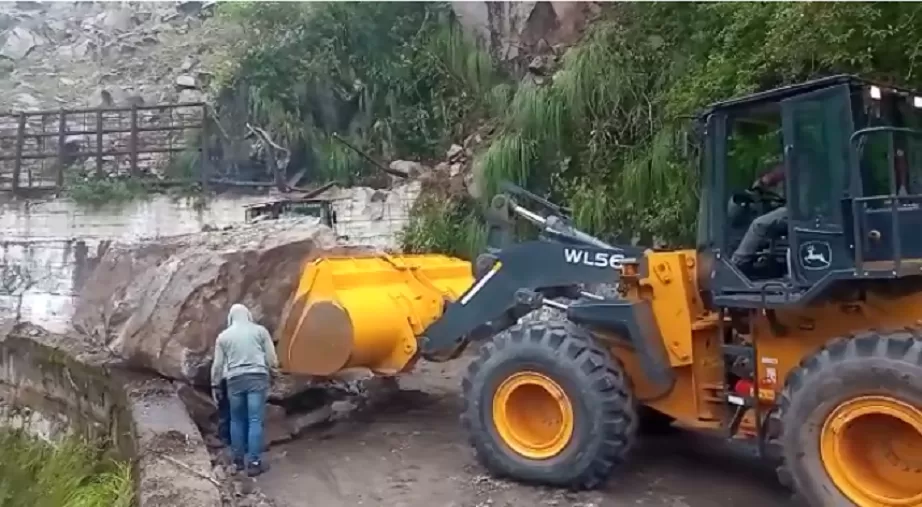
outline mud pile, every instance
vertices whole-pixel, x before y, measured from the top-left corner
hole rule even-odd
[[[111,245],[80,291],[73,320],[74,329],[90,341],[106,347],[130,366],[153,370],[169,378],[207,386],[214,341],[226,324],[226,314],[232,304],[239,302],[249,307],[255,318],[272,332],[279,322],[305,261],[322,253],[345,253],[346,249],[336,248],[334,233],[311,216],[239,226],[223,230],[178,236],[141,243]]]

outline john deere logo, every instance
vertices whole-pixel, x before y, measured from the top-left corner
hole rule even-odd
[[[830,246],[827,242],[814,241],[804,243],[800,247],[800,255],[801,265],[808,270],[826,270],[831,264],[832,258],[832,254]]]

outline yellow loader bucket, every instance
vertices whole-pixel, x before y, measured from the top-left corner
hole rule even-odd
[[[398,256],[377,255],[364,257],[322,258],[308,263],[302,273],[293,304],[279,338],[278,353],[284,370],[291,373],[326,377],[346,368],[366,367],[379,374],[397,374],[411,366],[417,354],[417,338],[426,327],[441,316],[446,300],[454,301],[474,283],[470,263],[443,255],[408,255]]]

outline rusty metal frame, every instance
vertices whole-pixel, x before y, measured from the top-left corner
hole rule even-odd
[[[0,132],[0,145],[5,141],[13,141],[13,150],[0,146],[0,163],[12,161],[12,174],[0,167],[0,176],[9,176],[11,183],[8,188],[0,187],[3,190],[59,190],[63,188],[67,157],[95,158],[97,174],[103,174],[104,157],[127,156],[129,160],[129,177],[139,177],[139,154],[178,153],[188,149],[184,142],[175,147],[170,139],[168,147],[143,145],[145,135],[163,132],[199,131],[201,139],[208,140],[209,124],[212,120],[207,104],[203,102],[192,102],[145,106],[111,107],[47,110],[0,114],[0,125],[17,125],[13,134]],[[55,159],[56,171],[53,184],[49,187],[35,186],[29,172],[29,185],[23,188],[22,183],[24,161],[46,160]],[[71,136],[95,136],[95,143],[91,143],[90,150],[82,150],[78,153],[66,153],[66,139]],[[139,125],[139,113],[148,111],[168,114],[169,124],[164,125],[144,126]],[[210,175],[208,145],[207,141],[200,146],[201,184],[206,186]],[[108,134],[128,134],[127,148],[104,149],[104,137]],[[198,121],[184,121],[181,114],[178,123],[174,123],[174,111],[201,108]],[[119,128],[105,127],[105,114],[117,114]],[[75,116],[84,120],[82,129],[68,129],[68,118]],[[44,140],[57,138],[56,149],[43,152]],[[56,130],[46,131],[45,126],[49,117],[58,117]],[[42,127],[34,131],[29,129],[29,120],[38,118]],[[26,151],[26,139],[34,139],[37,145],[36,150]],[[87,127],[86,119],[95,115],[95,127]],[[126,112],[128,119],[128,127],[120,127]]]

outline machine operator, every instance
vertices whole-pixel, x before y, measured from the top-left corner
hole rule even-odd
[[[787,229],[787,206],[781,206],[754,219],[731,258],[731,262],[741,270],[750,263],[757,252],[762,242],[771,236],[782,235]],[[757,178],[750,188],[756,190],[773,188],[783,182],[785,177],[784,165],[780,163],[766,173]]]

